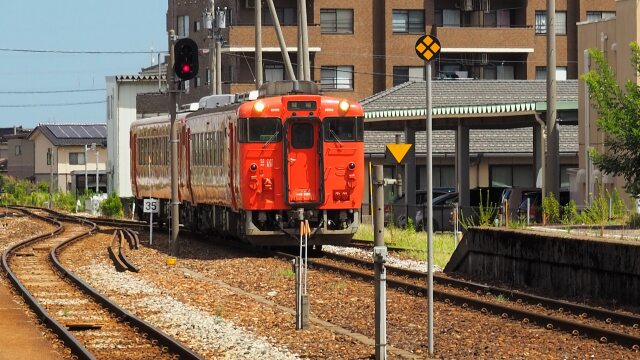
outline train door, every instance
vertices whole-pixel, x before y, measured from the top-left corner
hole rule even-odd
[[[287,195],[287,200],[289,204],[297,206],[312,205],[316,205],[323,202],[323,184],[322,163],[320,154],[322,153],[322,143],[319,139],[319,133],[320,123],[318,119],[310,119],[306,118],[302,119],[293,118],[288,120],[285,124],[287,133],[285,147]]]

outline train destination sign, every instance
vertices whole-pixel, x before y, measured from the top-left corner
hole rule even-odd
[[[417,55],[422,59],[428,62],[434,58],[441,50],[441,46],[439,40],[435,37],[431,35],[422,35],[416,43],[415,48]]]
[[[411,148],[412,144],[401,144],[393,143],[391,144],[386,144],[386,146],[389,151],[400,165],[405,156]]]

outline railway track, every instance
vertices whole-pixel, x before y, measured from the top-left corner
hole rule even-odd
[[[101,295],[62,266],[57,256],[65,247],[73,242],[89,236],[97,228],[95,223],[76,219],[53,212],[33,209],[22,209],[25,213],[55,225],[56,229],[53,233],[34,237],[18,243],[7,249],[2,258],[2,265],[15,287],[44,323],[58,335],[77,358],[84,359],[170,359],[178,357],[182,359],[200,359],[199,356],[174,339],[136,317]]]
[[[481,311],[486,314],[490,314],[537,325],[547,329],[567,332],[577,336],[592,338],[602,342],[612,342],[640,352],[640,317],[633,315],[523,293],[441,276],[434,276],[434,284],[439,286],[433,290],[434,300]],[[309,259],[309,266],[315,268],[348,275],[350,277],[373,281],[373,262],[341,255],[324,252],[322,258]],[[427,273],[424,273],[387,266],[387,286],[417,296],[425,296],[428,290],[425,285]],[[291,259],[292,255],[279,252],[275,256]]]

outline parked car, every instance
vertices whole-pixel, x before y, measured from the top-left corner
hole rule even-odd
[[[538,223],[542,222],[542,197],[540,188],[535,190],[523,192],[521,201],[517,209],[518,218],[525,219],[526,221],[527,209],[527,199],[529,199],[529,221]],[[561,207],[567,204],[570,200],[570,195],[568,190],[560,190],[558,200]]]
[[[458,199],[458,192],[450,192],[433,198],[433,210],[432,214],[433,218],[433,231],[453,231],[454,224],[451,221],[451,214],[457,205]],[[416,229],[421,230],[426,230],[426,224],[424,221],[424,213],[426,213],[426,198],[423,206],[418,209],[416,213]]]
[[[410,205],[405,204],[405,198],[404,193],[402,196],[396,197],[388,204],[385,205],[385,226],[393,223],[396,227],[405,228],[407,224],[407,211],[408,207],[412,206],[416,207],[416,212],[420,211],[427,204],[427,190],[416,190],[416,201],[413,203],[408,204]],[[434,200],[440,196],[447,194],[454,194],[455,189],[448,187],[437,187],[432,189],[432,196]],[[418,219],[416,214],[416,220],[414,223],[418,228]]]

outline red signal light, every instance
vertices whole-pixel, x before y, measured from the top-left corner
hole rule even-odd
[[[183,64],[182,68],[182,72],[185,73],[189,73],[191,69],[190,65],[188,64]]]

